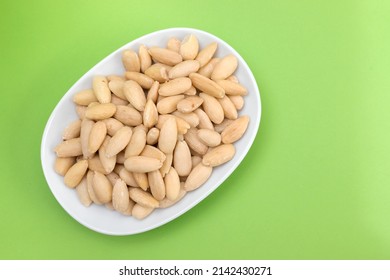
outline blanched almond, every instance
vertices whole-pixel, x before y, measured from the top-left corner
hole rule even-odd
[[[243,86],[241,84],[237,83],[227,80],[217,80],[216,83],[224,89],[226,94],[231,95],[239,95],[243,96],[247,95],[247,89]]]
[[[101,103],[110,103],[111,99],[111,92],[109,88],[108,87],[108,80],[103,76],[95,76],[93,79],[92,85],[94,94],[95,94],[97,100]]]
[[[140,62],[137,53],[132,50],[125,50],[122,54],[122,61],[124,66],[127,71],[132,71],[139,72],[140,70]]]
[[[95,102],[98,101],[92,89],[87,89],[79,92],[73,96],[73,102],[78,105],[88,106],[91,102]]]
[[[187,144],[185,141],[177,141],[173,156],[173,165],[180,177],[181,176],[187,176],[190,172],[192,168],[191,155],[191,153]]]
[[[233,120],[225,119],[223,119],[225,120],[221,123],[214,126],[214,130],[219,133],[223,133],[221,132],[229,125],[233,122]]]
[[[137,156],[141,153],[144,148],[146,144],[146,134],[145,130],[140,127],[136,127],[128,145],[127,146],[125,152],[125,158],[128,158],[132,156]]]
[[[150,193],[146,192],[141,189],[137,188],[131,188],[129,191],[129,195],[131,199],[140,205],[145,207],[156,208],[158,207],[159,203]]]
[[[162,163],[158,159],[141,156],[133,156],[128,158],[127,158],[124,164],[127,170],[132,172],[145,173],[160,169],[162,167]]]
[[[152,127],[157,123],[158,119],[158,112],[156,106],[152,100],[150,98],[146,103],[145,108],[143,114],[143,122],[144,126],[148,128]]]
[[[219,63],[220,59],[221,58],[212,58],[209,62],[198,70],[198,73],[208,78],[210,78],[213,70],[216,64]]]
[[[155,158],[161,161],[162,162],[164,162],[166,158],[166,155],[161,151],[157,148],[153,146],[147,144],[143,150],[140,155],[143,156],[148,157]]]
[[[170,207],[178,202],[184,197],[187,192],[181,187],[179,191],[179,193],[176,199],[174,200],[169,200],[167,197],[163,199],[163,200],[159,202],[159,208],[166,208]]]
[[[93,189],[93,181],[94,173],[92,171],[88,171],[87,174],[87,189],[89,196],[94,203],[100,205],[102,204],[97,197]]]
[[[202,158],[198,156],[192,156],[191,159],[192,163],[192,167],[194,167],[198,165],[202,160]]]
[[[223,88],[213,81],[208,78],[197,73],[191,73],[189,76],[191,80],[194,87],[210,95],[211,96],[218,98],[222,98],[225,94],[225,92]]]
[[[203,99],[197,96],[190,96],[180,101],[177,105],[177,110],[183,113],[188,113],[192,112],[202,105],[203,101]]]
[[[181,94],[190,89],[192,84],[190,79],[186,77],[181,77],[169,81],[161,85],[158,91],[161,96],[171,96]]]
[[[132,106],[139,111],[144,111],[145,106],[146,102],[146,98],[143,90],[140,85],[136,82],[132,80],[131,80],[124,82],[123,89],[124,94]]]
[[[94,124],[93,120],[85,119],[82,121],[81,128],[80,136],[81,142],[82,150],[84,158],[87,159],[92,157],[94,153],[89,152],[89,148],[88,150],[89,144],[89,140],[92,128],[93,128]]]
[[[144,45],[140,45],[138,55],[139,55],[140,67],[141,72],[145,73],[145,70],[151,66],[152,62],[150,55],[146,46]]]
[[[201,129],[207,129],[214,130],[214,127],[208,116],[202,109],[199,108],[194,111],[194,112],[198,117],[199,118],[199,122],[198,127]]]
[[[113,80],[108,83],[109,88],[113,94],[121,99],[126,100],[127,100],[125,95],[124,94],[123,89],[124,81],[122,80]]]
[[[106,137],[99,150],[99,158],[102,165],[104,169],[106,174],[110,173],[114,170],[117,160],[117,155],[114,155],[110,157],[107,157],[107,147],[110,141],[111,137],[107,136]]]
[[[54,150],[56,153],[58,157],[73,157],[77,156],[82,155],[82,151],[81,142],[80,138],[72,138],[74,139],[67,140],[62,142],[56,146]]]
[[[188,113],[182,113],[178,111],[174,111],[172,114],[177,117],[184,120],[192,127],[197,127],[199,123],[199,119],[197,115],[196,114],[192,112]]]
[[[181,44],[181,41],[178,39],[174,37],[172,37],[168,40],[167,45],[167,49],[168,49],[172,51],[179,53]]]
[[[179,52],[184,60],[191,60],[195,59],[198,53],[199,48],[199,44],[198,40],[195,35],[191,34],[185,37],[181,43],[180,50]]]
[[[181,62],[182,60],[182,56],[178,53],[174,51],[168,49],[156,47],[152,47],[149,49],[149,53],[152,57],[152,58],[161,63],[173,66]]]
[[[131,128],[124,126],[115,133],[115,134],[109,141],[106,148],[106,157],[110,157],[114,156],[124,149],[128,144],[132,135],[132,132]]]
[[[210,176],[212,172],[212,167],[203,165],[202,163],[199,163],[196,167],[195,166],[189,175],[184,185],[184,189],[187,191],[191,191],[196,189],[198,188],[205,183]]]
[[[125,181],[126,184],[132,187],[139,187],[138,183],[136,182],[132,172],[127,171],[124,167],[123,169],[120,170],[119,175],[122,180]]]
[[[169,171],[166,175],[164,179],[165,186],[166,196],[169,200],[173,201],[178,197],[180,190],[180,181],[179,176],[175,169],[176,168],[171,167]]]
[[[221,134],[222,138],[222,142],[227,144],[228,143],[233,143],[240,139],[242,137],[246,130],[248,126],[249,122],[249,117],[247,116],[242,116],[233,122],[225,128]]]
[[[165,186],[163,178],[159,170],[154,170],[156,171],[149,172],[148,175],[148,179],[151,192],[154,198],[160,201],[160,200],[164,199],[165,195]]]
[[[159,95],[158,96],[158,91],[160,84],[158,81],[154,81],[154,82],[149,90],[147,94],[147,100],[151,99],[156,105],[157,100]]]
[[[203,158],[202,163],[204,165],[214,167],[214,166],[218,166],[229,161],[234,157],[235,153],[235,149],[233,145],[231,144],[223,144],[219,146],[206,153]]]
[[[172,164],[173,159],[173,155],[172,153],[170,154],[166,154],[166,157],[165,161],[164,161],[162,166],[159,171],[160,171],[161,174],[163,178],[164,178],[169,171],[170,168]]]
[[[105,175],[99,172],[95,171],[93,177],[93,190],[98,200],[102,203],[107,203],[111,201],[112,197],[112,190],[113,188],[110,182]]]
[[[165,114],[163,115],[159,115],[158,123],[157,123],[156,127],[159,129],[161,129],[166,120],[170,118],[175,118],[177,126],[178,134],[185,134],[190,127],[190,124],[188,123],[183,119],[179,117],[172,115]]]
[[[240,83],[239,82],[238,78],[234,75],[232,75],[227,78],[225,79],[236,83]]]
[[[113,172],[110,173],[106,175],[106,176],[109,181],[110,181],[111,185],[113,185],[114,186],[117,180],[120,179],[119,175],[117,173]]]
[[[152,127],[148,132],[146,136],[146,143],[149,145],[154,145],[158,142],[159,134],[159,129],[155,127]]]
[[[157,104],[157,109],[160,114],[168,114],[176,110],[177,105],[180,101],[184,99],[184,95],[173,95],[175,96],[171,96],[161,99]]]
[[[244,104],[244,100],[242,96],[238,95],[230,95],[229,97],[231,101],[234,105],[237,110],[241,110],[243,108]]]
[[[66,173],[64,177],[64,182],[68,187],[73,188],[77,186],[80,182],[84,176],[88,168],[88,161],[86,160],[82,160],[77,162],[72,166],[69,169]]]
[[[60,175],[64,176],[69,169],[75,162],[75,158],[73,157],[62,157],[64,158],[57,157],[55,163],[55,171]]]
[[[119,212],[123,215],[128,216],[132,216],[132,211],[135,205],[135,202],[133,200],[129,199],[129,204],[128,208],[125,211]]]
[[[217,99],[221,106],[223,110],[226,119],[237,119],[238,114],[236,109],[234,105],[231,101],[229,97],[225,95],[223,98],[219,99]]]
[[[191,86],[189,90],[188,88],[188,90],[184,92],[185,95],[190,96],[196,95],[197,91],[195,87],[193,86]]]
[[[127,72],[126,71],[125,76],[128,80],[132,80],[138,83],[142,88],[146,89],[150,89],[152,86],[154,81],[153,80],[153,79],[146,75],[142,73],[134,72]]]
[[[109,82],[115,80],[125,81],[125,78],[123,76],[115,75],[109,75],[108,74],[107,79]]]
[[[112,136],[120,129],[124,126],[121,122],[113,118],[109,118],[102,121],[105,123],[107,130],[107,134],[111,136]]]
[[[134,179],[139,187],[145,191],[149,188],[149,183],[147,173],[142,173],[134,172],[132,173],[134,178]]]
[[[98,104],[91,107],[86,108],[85,115],[86,118],[93,120],[103,120],[111,117],[115,114],[116,110],[116,106],[114,104],[110,103],[107,103],[103,104]],[[110,94],[110,100],[111,98],[111,92]]]
[[[113,94],[112,93],[111,102],[112,104],[117,105],[129,105],[131,104],[127,101],[129,100],[125,100],[120,98]]]
[[[95,153],[100,147],[102,144],[105,138],[107,133],[107,129],[105,124],[103,121],[99,121],[93,124],[88,141],[88,152],[91,154]]]
[[[221,59],[215,66],[213,71],[211,75],[211,79],[214,80],[223,80],[225,79],[234,73],[237,68],[238,64],[238,60],[237,59],[234,55],[230,54]]]
[[[168,77],[168,73],[167,69],[163,64],[157,63],[152,65],[147,69],[145,70],[145,74],[154,80],[159,82],[161,83],[165,82],[169,79]]]
[[[200,93],[199,96],[204,100],[203,104],[203,108],[205,112],[213,123],[218,124],[220,124],[224,119],[224,112],[222,107],[218,101],[214,97],[204,93]]]
[[[112,196],[112,202],[114,209],[118,211],[119,212],[123,212],[127,210],[130,201],[128,189],[126,184],[123,180],[119,179],[118,179],[114,185],[113,187]]]
[[[145,207],[139,204],[135,204],[133,208],[132,209],[132,216],[139,220],[141,220],[145,218],[151,214],[153,212],[154,208]]]
[[[107,172],[106,172],[102,164],[98,155],[94,155],[92,158],[88,159],[88,164],[89,170],[93,171],[97,171],[105,175],[109,173]]]
[[[199,61],[201,67],[205,66],[212,58],[216,51],[218,46],[216,42],[213,42],[208,45],[199,52],[196,58],[197,61]]]
[[[163,152],[167,154],[171,154],[173,151],[175,147],[177,138],[177,127],[176,120],[172,118],[169,118],[169,119],[165,121],[161,128],[158,143],[158,148]]]
[[[76,191],[80,201],[84,206],[88,207],[92,202],[91,198],[89,196],[87,186],[87,179],[84,177],[78,185],[77,184]]]
[[[136,126],[141,124],[142,122],[142,116],[139,111],[135,109],[128,106],[120,105],[118,105],[115,113],[114,118],[126,125],[131,126]]]
[[[202,155],[206,154],[208,149],[208,147],[200,141],[200,140],[197,134],[197,129],[195,128],[190,128],[186,134],[185,133],[184,138],[189,147],[199,154]]]
[[[196,60],[186,60],[176,65],[170,69],[169,74],[168,72],[169,78],[169,79],[173,79],[181,77],[186,77],[191,73],[197,72],[199,69],[199,62]]]
[[[218,146],[221,142],[221,135],[213,130],[205,129],[199,129],[198,132],[198,136],[201,141],[205,144],[210,147],[214,147]]]

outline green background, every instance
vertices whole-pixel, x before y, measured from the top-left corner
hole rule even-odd
[[[382,1],[177,1],[20,1],[2,0],[0,4],[0,44],[1,78],[0,199],[1,226],[0,233],[0,259],[390,259],[390,78],[390,1]],[[259,133],[248,155],[236,171],[214,193],[193,209],[175,220],[155,230],[134,236],[114,237],[96,233],[82,226],[67,214],[56,201],[49,189],[42,173],[40,161],[40,141],[47,119],[61,97],[85,72],[110,53],[126,43],[142,35],[168,27],[191,27],[205,30],[227,41],[246,59],[256,78],[261,92],[263,111]]]

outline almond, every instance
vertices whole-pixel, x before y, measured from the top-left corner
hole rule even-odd
[[[184,197],[187,192],[181,187],[179,191],[179,193],[175,200],[169,200],[167,197],[163,199],[163,200],[159,202],[159,208],[166,208],[170,207],[178,202]]]
[[[146,75],[142,73],[134,72],[127,72],[126,71],[125,76],[128,80],[132,80],[138,83],[142,88],[146,89],[150,89],[152,86],[154,81],[153,80],[153,79]]]
[[[114,155],[110,157],[107,157],[107,147],[112,137],[106,136],[104,141],[101,146],[99,150],[99,158],[102,165],[104,169],[106,174],[110,173],[114,170],[117,160],[117,155]]]
[[[212,167],[203,165],[202,163],[199,163],[191,172],[188,177],[184,185],[184,190],[188,191],[192,191],[198,188],[205,183],[210,176],[212,172]]]
[[[154,81],[154,84],[153,82],[152,86],[149,90],[147,94],[147,100],[151,99],[154,103],[156,103],[158,98],[158,93],[159,87],[160,85],[158,81]]]
[[[132,106],[139,111],[144,111],[145,106],[146,102],[146,97],[143,90],[140,85],[136,82],[132,80],[131,80],[124,82],[123,89],[124,94]]]
[[[110,103],[111,101],[111,92],[109,88],[108,87],[108,80],[103,76],[95,76],[93,79],[92,85],[94,94],[95,94],[97,100],[101,103]]]
[[[209,62],[198,70],[198,73],[201,75],[206,76],[204,77],[210,78],[216,64],[219,63],[220,59],[221,58],[212,58]]]
[[[140,127],[136,127],[128,145],[127,146],[125,152],[125,158],[128,158],[132,156],[137,156],[141,153],[144,148],[146,144],[146,134],[145,130]]]
[[[103,121],[99,121],[95,123],[94,123],[90,132],[90,135],[88,141],[88,153],[93,154],[99,149],[103,142],[105,138],[107,133],[107,129],[105,124]]]
[[[230,124],[223,130],[221,134],[222,138],[222,142],[226,144],[233,143],[240,139],[242,137],[246,130],[248,126],[249,122],[249,117],[247,116],[242,116]]]
[[[145,127],[150,128],[157,124],[158,118],[158,113],[157,108],[153,101],[150,98],[146,103],[145,108],[143,114],[143,123]]]
[[[158,63],[150,66],[149,68],[145,70],[145,74],[154,80],[159,82],[161,83],[165,82],[169,79],[168,77],[168,73],[167,68],[162,64]]]
[[[180,101],[184,99],[184,95],[173,95],[175,96],[171,96],[161,99],[157,104],[157,109],[160,114],[168,114],[176,110],[177,106]]]
[[[194,87],[210,95],[211,96],[218,98],[222,98],[225,94],[225,93],[224,89],[215,82],[206,77],[201,75],[197,73],[191,73],[189,76],[191,80]]]
[[[169,171],[170,168],[172,164],[173,159],[173,155],[172,153],[170,154],[166,154],[166,157],[165,161],[164,161],[162,166],[159,171],[160,171],[161,174],[163,178],[164,178]]]
[[[214,130],[214,127],[208,116],[203,110],[198,108],[194,112],[198,117],[199,118],[199,122],[198,127],[201,129],[207,129]]]
[[[111,117],[115,114],[116,110],[116,106],[114,104],[110,103],[107,103],[103,104],[98,104],[91,107],[86,108],[85,115],[85,117],[91,120],[103,120]],[[111,93],[110,95],[110,100],[111,98]]]
[[[188,113],[192,112],[202,105],[203,101],[203,99],[197,96],[190,96],[181,101],[177,103],[177,110],[183,113]]]
[[[138,183],[136,182],[132,172],[127,171],[124,167],[123,169],[120,170],[119,175],[122,180],[128,185],[132,187],[139,187]]]
[[[126,100],[127,100],[125,95],[124,94],[123,89],[124,81],[122,80],[113,80],[108,83],[109,88],[113,94],[121,99]]]
[[[159,170],[154,170],[156,171],[149,172],[148,175],[148,179],[151,192],[154,198],[160,201],[160,200],[164,199],[165,195],[165,186],[163,178]]]
[[[169,74],[168,72],[169,79],[173,79],[181,77],[186,77],[190,74],[198,71],[200,66],[199,67],[199,62],[196,60],[186,60],[176,65],[170,69]]]
[[[132,172],[145,173],[160,169],[162,167],[162,163],[158,159],[141,156],[133,156],[128,158],[127,158],[124,164],[127,170]]]
[[[171,118],[170,118],[169,119],[165,121],[161,128],[158,143],[158,148],[163,152],[167,154],[171,154],[175,148],[177,136],[177,125],[175,119]]]
[[[84,177],[78,185],[77,184],[76,191],[78,196],[81,203],[86,207],[88,207],[92,202],[91,198],[89,196],[87,186],[87,179],[85,178]]]
[[[98,101],[94,92],[92,89],[85,89],[87,90],[83,90],[77,93],[73,96],[73,102],[78,105],[88,106],[90,103]]]
[[[75,158],[73,157],[62,157],[64,158],[57,157],[55,163],[55,170],[59,175],[64,176],[69,169],[75,162]]]
[[[235,153],[235,149],[233,145],[231,144],[223,144],[219,146],[206,153],[203,158],[202,163],[204,165],[213,167],[218,166],[229,161],[234,157]]]
[[[131,128],[124,126],[124,127],[117,131],[115,134],[109,141],[106,148],[106,157],[110,157],[114,156],[124,149],[128,144],[132,135],[132,131]]]
[[[196,128],[192,128],[188,130],[188,131],[184,136],[184,138],[189,147],[199,154],[202,155],[206,154],[208,149],[208,147],[200,141],[200,140],[197,134],[197,130]]]
[[[245,87],[238,83],[232,82],[234,81],[224,80],[217,80],[216,83],[224,89],[226,94],[231,95],[239,95],[243,96],[247,95],[247,90]]]
[[[180,181],[179,176],[175,169],[176,168],[171,167],[169,171],[166,175],[164,179],[166,193],[166,197],[170,200],[173,201],[178,197],[180,190]]]
[[[126,184],[123,180],[119,179],[118,179],[114,185],[112,192],[112,200],[113,208],[119,212],[123,212],[126,211],[129,206],[130,201],[128,189]]]
[[[187,144],[185,141],[177,141],[173,156],[173,165],[179,176],[188,176],[192,168],[191,155],[191,153]]]
[[[153,208],[157,208],[159,204],[159,202],[149,193],[142,190],[138,188],[131,188],[129,191],[129,195],[132,200],[138,204],[145,207]]]
[[[224,119],[224,112],[222,107],[218,101],[214,97],[204,93],[200,93],[199,96],[204,100],[203,104],[203,108],[205,112],[213,123],[218,124],[220,124]]]
[[[77,162],[72,166],[69,169],[66,173],[64,177],[64,182],[68,187],[73,188],[77,186],[80,182],[84,176],[88,168],[88,161],[86,160],[82,160]]]
[[[144,74],[146,72],[144,71],[152,65],[152,61],[150,55],[146,46],[144,45],[140,45],[138,55],[139,53],[140,69]]]
[[[190,79],[186,77],[181,77],[169,81],[161,85],[158,91],[161,96],[171,96],[181,94],[190,89],[192,84]]]
[[[93,190],[95,194],[97,199],[102,203],[104,204],[110,202],[112,198],[112,186],[110,182],[105,175],[99,172],[95,171],[94,173],[92,183],[93,181]]]
[[[135,109],[128,106],[120,105],[118,105],[114,117],[116,119],[122,123],[129,126],[136,126],[141,124],[142,122],[142,115]]]
[[[179,53],[181,44],[181,41],[178,39],[174,37],[172,37],[168,40],[167,45],[167,49],[168,49],[172,51]]]
[[[243,108],[244,104],[244,100],[242,96],[238,95],[230,95],[229,97],[231,101],[234,105],[236,109],[237,110],[241,110]]]
[[[200,51],[195,59],[199,62],[200,66],[201,67],[205,66],[212,58],[215,53],[217,49],[218,45],[216,42],[212,42],[214,43],[211,43]]]
[[[124,126],[121,122],[113,118],[109,118],[102,121],[105,123],[107,130],[107,134],[111,136],[112,136],[120,129]]]
[[[166,155],[161,151],[157,148],[153,146],[148,145],[147,144],[140,155],[143,156],[153,158],[155,158],[161,161],[162,162],[164,162],[166,158]]]
[[[93,189],[93,181],[94,173],[92,171],[88,171],[87,174],[87,189],[89,196],[94,203],[100,205],[104,203],[100,202],[95,193]]]
[[[159,129],[155,127],[152,127],[148,132],[146,136],[146,143],[150,145],[154,145],[158,142],[159,134]]]
[[[132,209],[132,216],[139,220],[143,219],[150,215],[153,212],[154,208],[146,207],[143,206],[139,204],[135,204],[133,208]]]
[[[198,132],[198,136],[201,141],[209,147],[214,147],[218,146],[221,142],[221,135],[213,130],[205,129],[199,129]]]
[[[132,50],[125,50],[122,54],[122,61],[124,66],[127,71],[132,71],[139,72],[140,70],[140,61],[138,56],[137,53]]]
[[[217,100],[220,104],[223,110],[225,117],[225,118],[229,119],[233,119],[233,120],[237,119],[238,115],[237,110],[233,103],[231,101],[229,97],[225,95],[223,98]]]
[[[152,58],[161,63],[173,66],[179,63],[183,60],[181,55],[178,53],[174,51],[167,49],[156,47],[152,47],[149,49],[149,53],[152,57]]]
[[[81,142],[80,138],[75,138],[61,142],[59,145],[56,146],[54,151],[56,152],[57,156],[62,158],[65,157],[73,157],[77,156],[82,155],[82,151]]]
[[[211,79],[214,80],[223,80],[227,78],[234,73],[237,68],[238,64],[237,58],[234,55],[230,54],[221,59],[215,66],[213,71],[211,75]]]
[[[180,49],[179,51],[181,55],[184,60],[191,60],[195,59],[198,54],[199,48],[199,43],[197,37],[192,34],[190,34],[185,37],[181,43]]]

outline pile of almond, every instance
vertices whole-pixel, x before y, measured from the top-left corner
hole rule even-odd
[[[238,116],[238,111],[242,109],[247,91],[234,75],[239,62],[235,56],[229,55],[220,58],[214,57],[218,43],[211,43],[200,51],[198,40],[194,35],[188,35],[181,41],[176,38],[170,38],[166,48],[140,46],[138,52],[127,50],[123,51],[122,60],[126,71],[123,77],[115,75],[103,76],[94,76],[91,89],[86,89],[74,95],[73,99],[79,119],[68,125],[63,133],[63,140],[55,149],[57,156],[55,167],[56,172],[63,176],[65,184],[71,188],[75,188],[82,204],[88,207],[91,203],[102,204],[125,215],[131,215],[138,219],[143,219],[155,209],[169,207],[178,201],[188,192],[196,189],[206,182],[215,167],[225,163],[233,158],[235,151],[233,143],[242,137],[247,128],[249,120],[248,116]]]

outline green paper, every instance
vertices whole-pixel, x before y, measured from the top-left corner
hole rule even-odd
[[[390,259],[390,78],[390,2],[386,1],[190,1],[19,1],[3,0],[0,4],[0,41],[1,81],[0,196],[1,223],[0,238],[0,259]],[[259,132],[252,148],[237,170],[209,197],[181,217],[157,229],[133,236],[116,237],[99,234],[82,226],[64,211],[52,194],[45,180],[40,163],[40,144],[43,131],[52,110],[68,89],[88,70],[103,58],[126,43],[145,34],[170,27],[191,27],[207,31],[225,40],[241,54],[252,70],[260,88],[263,112]]]

